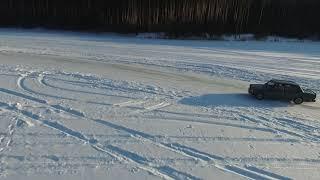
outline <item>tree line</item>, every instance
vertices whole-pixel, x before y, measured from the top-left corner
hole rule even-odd
[[[188,33],[199,33],[220,34],[231,33],[235,34],[242,33],[251,33],[265,35],[273,35],[296,36],[302,37],[307,36],[320,36],[320,22],[318,19],[320,16],[320,0],[113,0],[8,0],[1,0],[0,5],[0,26],[40,27],[70,29],[111,31],[127,33],[132,32],[149,32]]]

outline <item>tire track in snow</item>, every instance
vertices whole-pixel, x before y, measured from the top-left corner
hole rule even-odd
[[[0,138],[0,152],[5,151],[3,150],[6,148],[2,147],[2,145],[5,140],[5,136],[1,135]]]
[[[293,128],[303,130],[307,132],[313,132],[320,129],[318,128],[320,127],[316,127],[309,125],[296,121],[293,120],[288,118],[273,118],[273,119],[278,120],[276,121],[284,126],[289,126]]]
[[[250,121],[257,124],[261,124],[265,126],[273,129],[281,133],[296,137],[305,141],[309,141],[319,143],[320,141],[320,136],[313,134],[312,132],[320,130],[319,129],[319,127],[316,127],[308,125],[285,118],[281,118],[269,117],[271,116],[267,117],[261,115],[257,116],[253,116],[246,114],[247,115],[238,114],[240,120],[241,119],[242,119]]]
[[[97,150],[108,154],[121,162],[124,161],[131,162],[137,166],[141,169],[145,170],[161,178],[168,179],[173,179],[171,174],[166,171],[162,171],[161,167],[153,166],[149,165],[149,163],[144,163],[141,159],[137,158],[138,156],[128,151],[122,150],[119,148],[111,145],[105,146],[101,145],[97,140],[88,138],[80,132],[71,129],[57,122],[53,122],[43,119],[39,116],[28,111],[18,109],[14,106],[10,105],[6,103],[0,102],[0,107],[14,112],[18,114],[22,114],[25,117],[29,118],[42,124],[47,127],[58,131],[85,143]],[[184,177],[189,177],[184,174],[178,173],[178,171],[173,171],[179,174],[179,176]],[[194,177],[191,174],[190,177]],[[197,179],[199,178],[194,178]]]
[[[175,149],[170,147],[170,145],[160,142],[158,142],[156,141],[154,136],[149,134],[125,127],[117,124],[111,123],[111,122],[99,119],[91,119],[94,121],[107,127],[115,129],[121,132],[125,132],[129,134],[136,139],[141,141],[141,140],[149,142],[157,146],[183,155],[191,158],[195,160],[202,160],[197,157],[191,156],[183,152],[179,151],[178,151]]]
[[[92,119],[81,116],[79,114],[75,114],[71,112],[65,111],[68,113],[72,114],[81,118],[88,119],[115,129],[117,130],[126,132],[130,134],[134,137],[140,140],[142,139],[147,141],[158,146],[172,151],[185,156],[193,158],[193,159],[203,161],[208,163],[217,161],[221,161],[225,160],[221,158],[214,158],[206,153],[201,153],[200,151],[196,151],[195,149],[184,146],[177,144],[172,145],[154,141],[154,136],[141,132],[119,125],[107,121],[96,119]],[[223,164],[222,167],[219,165],[214,166],[225,171],[230,171],[237,174],[244,176],[248,178],[253,178],[259,177],[262,179],[267,175],[261,174],[253,173],[254,175],[243,168],[241,168],[231,165],[225,165],[225,162],[218,162]],[[62,130],[62,132],[77,138],[92,145],[92,142],[84,138],[84,137],[73,131],[69,131],[69,129],[61,125],[57,124],[51,124],[46,121],[42,121],[47,125],[48,125],[52,128],[59,130]],[[129,158],[133,162],[139,164],[141,168],[158,175],[165,176],[165,178],[170,178],[171,176],[167,176],[166,174],[162,174],[156,170],[152,168],[153,169],[145,169],[146,167],[141,167],[142,164],[134,158],[125,156],[125,158]],[[101,151],[105,151],[107,153],[119,158],[118,156],[111,152],[111,153],[107,150],[102,147],[95,145],[94,148]],[[30,100],[34,100],[33,96],[21,96],[21,94],[14,93],[11,95],[17,95],[23,98],[26,98]],[[160,107],[166,103],[161,103],[154,106],[148,107],[151,111]],[[204,157],[210,158],[210,162],[206,159]],[[5,92],[10,94],[11,90]],[[41,104],[41,100],[40,103],[37,98],[36,101]],[[61,110],[65,110],[62,107]],[[171,168],[165,168],[167,170]],[[180,176],[184,175],[180,173]],[[54,108],[56,107],[48,106]],[[179,171],[175,172],[176,173]]]
[[[266,126],[273,129],[267,129],[263,128],[246,126],[240,125],[231,124],[219,122],[204,121],[206,122],[200,121],[192,121],[190,122],[202,123],[206,123],[219,125],[226,126],[230,126],[249,129],[253,130],[257,130],[275,133],[274,128],[275,127],[268,126]],[[27,99],[40,103],[45,104],[47,104],[48,103],[44,100],[39,99],[37,98],[13,91],[2,88],[0,88],[0,91]],[[155,111],[168,106],[170,105],[170,103],[162,102],[158,104],[155,104],[157,105],[147,107],[145,110],[139,110],[133,113],[144,113],[152,111]],[[79,112],[75,110],[69,109],[71,108],[66,108],[59,105],[51,105],[54,109],[65,112],[70,113],[76,116],[80,115],[80,116],[84,117],[84,113],[83,112]],[[25,88],[23,84],[24,79],[20,79],[18,82],[22,83],[18,86],[25,90]],[[289,133],[289,132],[282,130],[281,131],[285,133]],[[184,121],[188,121],[190,120],[186,120]]]
[[[7,132],[0,135],[0,152],[6,151],[5,150],[10,148],[10,146],[12,146],[13,141],[13,137],[15,130],[18,119],[16,118],[12,118],[10,121],[6,131],[7,131]]]
[[[151,106],[145,107],[145,108],[147,111],[151,111],[163,108],[170,105],[170,103],[163,101],[165,102],[162,102],[158,104]]]
[[[63,111],[67,113],[71,114],[75,116],[79,116],[84,117],[84,113],[82,112],[77,111],[70,108],[64,107],[60,105],[51,105],[47,103],[47,101],[37,98],[14,91],[8,89],[0,88],[0,92],[6,93],[10,95],[12,95],[25,99],[38,103],[49,106],[54,109],[56,110]]]
[[[224,171],[227,171],[250,179],[265,180],[278,179],[283,180],[292,179],[287,177],[276,174],[268,171],[262,170],[259,171],[259,169],[253,166],[250,166],[250,168],[238,167],[240,166],[233,165],[227,162],[228,161],[226,158],[219,156],[214,155],[196,150],[196,149],[181,145],[177,143],[172,143],[174,144],[170,144],[171,147],[187,154],[201,159],[204,161],[209,162],[207,163],[213,162],[215,166],[216,167]]]
[[[48,83],[45,79],[45,77],[40,77],[42,78],[38,78],[38,82],[43,85],[54,89],[58,89],[64,91],[73,92],[89,94],[92,94],[104,96],[116,97],[127,98],[132,98],[127,96],[113,95],[102,93],[92,92],[80,90],[69,89],[64,87],[63,88],[61,87],[55,86]]]
[[[25,94],[14,91],[8,89],[2,88],[0,88],[0,91],[4,93],[10,94],[16,96],[26,99],[39,103],[43,104],[47,104],[47,101],[33,97]]]
[[[225,171],[229,171],[235,174],[237,174],[246,178],[256,180],[271,180],[275,178],[268,176],[266,176],[266,174],[260,172],[258,173],[251,171],[245,169],[237,166],[230,165],[226,165],[224,168],[227,170]],[[270,172],[266,173],[269,174],[269,173]]]
[[[243,115],[239,114],[239,119],[242,119],[247,120],[253,122],[257,124],[262,124],[263,126],[271,128],[278,132],[279,132],[293,136],[301,138],[304,138],[304,136],[298,133],[294,132],[292,132],[289,130],[277,128],[278,127],[273,126],[271,121],[267,119],[259,117],[255,117],[248,115]]]
[[[23,90],[29,93],[30,94],[41,96],[48,97],[60,100],[78,101],[83,102],[80,100],[67,97],[57,96],[49,94],[41,93],[43,92],[37,92],[33,90],[32,90],[26,86],[25,87],[25,83],[24,83],[26,79],[26,77],[21,78],[17,83],[19,88],[20,87]],[[107,106],[112,106],[112,104],[103,103],[88,101],[82,101],[85,103],[91,104],[95,104]],[[112,96],[114,95],[109,95]],[[45,86],[44,84],[43,86]],[[106,96],[108,96],[107,94]]]
[[[209,142],[244,142],[264,142],[276,144],[289,143],[300,143],[301,141],[296,139],[276,138],[238,138],[222,137],[220,136],[214,137],[186,136],[180,137],[182,136],[155,136],[153,137],[155,141],[162,142],[173,143],[177,141],[190,142],[197,142],[195,143],[204,142],[202,143]],[[87,136],[93,137],[92,136],[101,138],[102,139],[106,139],[102,142],[109,144],[128,144],[140,142],[139,140],[135,139],[129,139],[132,137],[129,135],[117,135],[111,136],[113,135],[93,134],[95,135],[91,134]],[[18,138],[23,138],[25,135],[30,136],[38,137],[41,136],[41,138],[46,139],[46,138],[50,140],[50,141],[54,141],[55,144],[73,144],[70,142],[59,142],[54,140],[55,134],[50,135],[46,134],[31,133],[23,134],[19,133],[14,135]],[[60,137],[58,138],[64,137],[64,135],[62,136],[57,136],[57,138]],[[46,142],[47,145],[50,142]],[[48,138],[52,137],[52,139]]]
[[[20,75],[17,81],[17,86],[30,94],[38,95],[46,97],[55,98],[53,99],[63,100],[78,101],[80,100],[72,98],[68,97],[65,97],[48,94],[41,92],[37,92],[29,88],[25,85],[25,81],[28,76],[29,78],[29,75],[22,75],[21,77]],[[46,83],[43,82],[44,75],[40,73],[40,74],[33,73],[34,77],[37,77],[37,80],[40,85],[47,86]],[[79,93],[88,93],[100,95],[107,96],[116,97],[127,98],[131,98],[126,96],[111,95],[107,94],[90,92],[85,91]],[[89,101],[85,101],[85,103],[96,104],[106,105],[110,106],[112,104],[106,104],[94,102]],[[80,92],[78,91],[77,91],[69,89],[61,89],[59,90],[63,90],[75,92]],[[57,89],[54,86],[50,88],[52,88]],[[48,87],[50,87],[49,85]],[[27,94],[26,96],[28,96]]]
[[[210,125],[210,124],[214,125],[231,127],[240,128],[251,130],[261,131],[265,132],[276,133],[278,132],[272,128],[268,127],[256,127],[234,123],[232,123],[235,122],[239,122],[239,117],[234,116],[236,115],[230,116],[226,116],[225,114],[221,116],[212,115],[206,114],[196,114],[196,115],[188,113],[182,113],[172,112],[164,110],[158,110],[160,109],[154,110],[154,111],[161,114],[161,116],[152,115],[152,116],[145,115],[144,118],[148,118],[153,119],[157,118],[161,119],[165,117],[165,121],[175,121],[190,122],[202,124],[206,124]],[[222,119],[223,121],[224,122],[218,121],[216,121],[216,119]],[[234,121],[232,122],[227,122],[224,120]],[[207,120],[208,118],[214,120]],[[256,124],[256,121],[252,123]],[[169,116],[166,115],[169,114]]]
[[[136,105],[144,104],[146,101],[142,100],[132,100],[128,101],[119,103],[113,104],[113,106],[122,107],[126,107]]]
[[[138,114],[141,113],[141,114],[157,110],[167,107],[171,105],[171,103],[164,101],[161,102],[154,105],[144,107],[144,109],[135,111],[131,113],[129,113],[130,115],[134,114]]]
[[[196,151],[192,148],[185,147],[184,151],[180,149],[182,148],[177,148],[177,143],[175,147],[170,144],[166,144],[157,142],[154,140],[154,136],[141,132],[134,130],[121,126],[102,120],[98,120],[90,119],[101,124],[108,125],[106,126],[111,127],[120,131],[124,131],[130,134],[139,140],[141,140],[141,138],[161,147],[172,151],[185,156],[190,157],[196,160],[201,160],[209,163],[213,161],[215,161],[220,159],[222,158],[212,158],[213,155],[210,156],[206,153],[199,154],[199,151]],[[235,173],[248,178],[259,177],[260,175],[251,176],[252,172],[248,173],[247,174],[247,170],[242,169],[241,172],[245,173],[243,174],[239,174],[238,170],[240,169],[238,168],[229,168],[234,166],[229,165],[227,166],[222,165],[223,169],[220,165],[216,167],[222,170]],[[80,116],[78,115],[80,114],[76,114],[67,111],[67,113],[69,113],[79,117],[79,118],[83,118],[87,119],[87,118]],[[96,149],[103,150],[103,148],[99,147],[95,147]],[[26,97],[30,100],[35,100],[32,98],[28,98],[29,96]],[[36,100],[36,102],[40,103],[41,101]],[[265,178],[263,174],[262,176],[260,177]],[[17,95],[15,92],[13,95]],[[22,98],[26,98],[23,95]],[[181,144],[180,147],[184,147]],[[210,161],[207,161],[209,157]],[[7,91],[5,92],[9,92],[11,91]]]
[[[25,83],[26,77],[22,77],[18,79],[17,84],[19,88],[23,89],[23,90],[32,94],[40,95],[42,96],[49,97],[61,100],[64,99],[64,100],[77,101],[76,99],[65,97],[58,96],[47,94],[40,92],[36,92],[33,90],[32,90],[25,86],[24,81]]]
[[[265,174],[273,178],[281,180],[290,180],[292,179],[284,176],[282,176],[271,172],[265,171],[267,170],[260,169],[256,167],[252,166],[246,166],[245,168],[251,171],[259,173]]]
[[[92,143],[96,143],[94,139],[89,139],[80,133],[72,130],[58,123],[51,122],[46,120],[42,121],[41,121],[44,125],[62,132],[63,133],[69,135],[82,141],[91,144],[93,148],[98,149],[96,150],[104,151],[109,154],[110,154],[110,152],[106,151],[103,147],[95,145],[92,145]],[[24,94],[9,90],[5,89],[2,92],[13,95],[39,103],[44,104],[50,107],[55,109],[60,110],[78,117],[81,118],[87,119],[82,115],[84,114],[76,113],[74,113],[79,111],[71,111],[67,108],[61,107],[63,106],[50,105],[45,101],[41,101],[41,99],[35,98],[31,96],[25,96]],[[148,171],[152,173],[153,174],[160,176],[166,179],[171,179],[172,175],[170,175],[162,174],[153,169],[153,168],[149,169],[149,167],[141,167],[140,165],[140,168]],[[41,118],[37,115],[35,115],[30,112],[24,111],[19,112],[26,116],[35,120],[39,120]],[[179,174],[179,171],[173,171],[173,168],[167,167],[163,169],[171,169],[171,172],[175,172],[176,175]],[[117,125],[113,124],[109,127],[118,127]],[[100,121],[92,120],[94,119],[88,119],[93,121],[95,122],[99,122]],[[139,164],[140,163],[133,160],[135,159],[130,160]],[[146,134],[145,134],[140,137],[142,137],[146,137]],[[178,175],[184,177],[185,175],[183,174]],[[117,157],[118,156],[114,156],[115,155],[111,153],[113,157]],[[13,110],[15,109],[9,108],[9,110]],[[137,139],[141,140],[139,136],[139,138]],[[153,143],[154,145],[154,141],[152,141]],[[158,145],[160,144],[155,143]],[[124,153],[123,156],[125,156]],[[121,157],[120,160],[122,159]],[[166,172],[168,171],[163,171]]]
[[[154,168],[170,177],[170,178],[175,179],[187,179],[200,180],[200,178],[196,177],[184,172],[178,171],[173,168],[169,166],[155,166]],[[145,158],[136,154],[120,148],[110,145],[106,146],[113,151],[120,154],[124,155],[134,161],[140,164],[144,164],[147,165],[152,166],[152,162],[151,162]]]
[[[237,167],[232,165],[227,165],[230,163],[226,162],[230,159],[214,155],[209,154],[204,152],[201,152],[193,148],[178,144],[179,143],[168,144],[160,142],[156,142],[153,140],[154,136],[138,131],[125,127],[101,120],[94,120],[97,122],[121,131],[124,131],[139,139],[143,139],[152,142],[160,147],[164,148],[185,156],[190,157],[196,160],[205,162],[209,164],[214,163],[216,168],[221,169],[221,170],[231,172],[246,177],[250,179],[275,179],[267,175],[270,174],[274,174],[271,172],[267,172],[266,174],[254,172],[249,171],[244,168]],[[241,169],[241,174],[237,171],[235,170],[238,170]]]
[[[153,95],[162,95],[162,96],[171,98],[173,94],[169,94],[162,89],[160,88],[147,85],[148,86],[141,84],[136,84],[132,85],[129,83],[125,81],[115,81],[107,79],[108,80],[101,79],[91,76],[86,76],[75,74],[70,74],[61,72],[57,74],[68,77],[69,76],[75,78],[80,78],[85,80],[89,82],[80,82],[81,84],[77,82],[70,80],[65,80],[53,77],[49,77],[45,76],[39,77],[38,78],[39,83],[45,86],[66,91],[83,93],[90,94],[94,94],[106,96],[113,96],[117,97],[134,99],[136,98],[122,95],[113,95],[102,93],[98,93],[90,91],[77,90],[63,87],[58,87],[60,86],[50,84],[47,79],[51,79],[57,81],[62,81],[65,83],[80,87],[81,89],[84,86],[91,88],[95,88],[102,89],[103,91],[107,90],[111,90],[113,91],[115,90],[126,93],[145,93]]]
[[[72,109],[73,108],[64,107],[60,105],[51,105],[51,107],[62,111],[67,112],[76,116],[86,117],[84,116],[86,115],[82,112]]]
[[[190,119],[185,117],[182,118],[174,117],[172,118],[166,118],[165,121],[178,121],[187,122],[191,122],[199,124],[216,125],[221,126],[232,127],[245,129],[250,130],[260,131],[264,132],[275,133],[278,132],[274,130],[274,129],[262,127],[256,127],[245,125],[238,124],[234,123],[226,122],[221,122],[206,120],[198,119],[194,118]],[[143,116],[146,118],[156,118],[156,116]]]
[[[153,136],[145,133],[134,130],[121,126],[102,120],[97,120],[91,119],[98,123],[103,124],[109,127],[116,129],[120,131],[124,131],[130,134],[139,140],[143,139],[148,141],[158,146],[172,151],[185,156],[190,157],[196,160],[201,160],[209,163],[213,161],[217,160],[217,158],[213,158],[209,156],[210,160],[211,161],[205,161],[205,159],[207,160],[209,159],[203,158],[209,155],[207,153],[203,153],[199,155],[199,152],[194,150],[193,148],[188,148],[187,146],[188,151],[179,149],[179,148],[174,147],[170,144],[159,143],[155,141]],[[233,166],[229,165],[227,166],[223,166],[223,168],[219,167],[221,166],[216,166],[216,167],[225,171],[230,171],[236,174],[240,173],[234,170],[238,169],[240,168],[229,168]],[[244,172],[244,174],[239,174],[248,178],[252,178],[250,173],[246,173],[248,171],[243,169],[241,172]],[[153,111],[154,107],[162,107],[158,105],[152,106],[148,109]],[[79,114],[72,114],[78,116],[82,119],[84,117],[77,115]],[[260,177],[264,178],[264,174]],[[259,177],[259,174],[255,176]],[[69,112],[67,111],[67,113],[71,113]],[[100,148],[101,147],[97,148],[100,149]],[[221,157],[220,160],[221,162]]]
[[[27,99],[44,104],[47,104],[47,102],[43,100],[41,100],[37,98],[13,91],[7,89],[1,88],[0,87],[0,91],[15,95]],[[133,113],[133,114],[138,113],[143,113],[152,111],[160,109],[171,105],[170,103],[166,102],[161,102],[161,103],[151,106],[145,107],[144,110],[139,110]],[[60,105],[51,105],[51,107],[56,108],[54,109],[70,113],[74,115],[79,115],[83,117],[84,117],[84,113],[82,112],[77,111],[70,108],[67,108]],[[115,104],[115,106],[124,107],[122,106],[136,105],[145,103],[147,101],[137,100],[133,100],[127,102]],[[18,87],[19,87],[24,90],[35,94],[38,94],[24,86],[25,76],[22,77],[17,80]],[[44,85],[51,87],[51,85],[46,84],[41,78],[37,80],[41,81]],[[47,95],[42,93],[39,95],[43,95],[61,99],[60,97],[56,97],[51,95]],[[63,99],[73,100],[74,101],[76,99],[64,98]],[[129,97],[124,97],[127,98]]]
[[[65,98],[42,93],[43,92],[36,92],[26,87],[24,83],[27,77],[31,76],[36,78],[38,83],[44,86],[65,91],[75,92],[82,93],[94,94],[106,96],[119,97],[128,99],[134,99],[134,100],[122,103],[114,104],[116,106],[122,107],[126,107],[132,105],[138,105],[143,104],[147,102],[146,100],[141,100],[127,96],[119,95],[113,95],[102,93],[97,93],[90,91],[77,90],[64,87],[60,87],[53,85],[49,84],[48,79],[54,79],[54,80],[70,82],[72,85],[74,81],[71,80],[65,80],[53,77],[48,77],[45,75],[51,75],[48,73],[26,72],[28,73],[22,74],[19,78],[17,82],[19,88],[26,90],[32,94],[45,96],[59,99],[63,99],[75,101],[79,101],[77,99]],[[176,92],[168,91],[172,94],[165,94],[160,88],[160,91],[157,87],[153,88],[152,86],[145,86],[144,88],[140,88],[130,86],[126,87],[122,87],[121,82],[119,85],[108,81],[108,83],[97,81],[99,82],[91,82],[98,79],[95,77],[90,77],[92,76],[87,77],[82,75],[62,73],[60,71],[59,75],[68,76],[78,78],[82,78],[89,82],[79,82],[83,83],[88,83],[92,85],[87,87],[95,87],[100,88],[100,86],[96,86],[96,84],[103,84],[111,87],[107,89],[112,89],[120,90],[124,92],[132,91],[133,90],[137,92],[142,92],[152,94],[163,95],[172,98],[173,94],[176,96]],[[138,109],[136,113],[143,113],[160,109],[172,105],[168,102],[161,102],[153,106],[146,106],[144,111],[142,108],[134,108]],[[96,104],[105,105],[104,103],[93,103]],[[92,103],[94,102],[84,102],[87,103]],[[77,85],[78,81],[75,81]],[[111,105],[113,104],[106,104]],[[127,85],[127,83],[124,84]]]
[[[70,114],[80,117],[78,118],[88,119],[98,123],[117,130],[120,131],[129,133],[133,137],[139,140],[142,140],[147,141],[160,147],[178,153],[196,160],[200,160],[201,161],[202,159],[171,147],[170,145],[164,143],[160,143],[155,141],[153,136],[145,133],[141,132],[122,126],[107,121],[96,119],[85,118],[76,114],[72,114],[73,113],[67,111],[66,113],[70,113]],[[87,138],[80,133],[72,130],[57,123],[54,123],[46,121],[40,121],[51,128],[55,129],[63,133],[71,136],[86,143],[93,144]],[[4,90],[6,91],[1,91],[12,95],[17,96],[21,98],[27,99],[38,103],[44,104],[52,108],[56,108],[49,105],[40,99],[32,97],[33,96],[25,96],[21,93],[17,93],[14,91],[8,90]],[[25,111],[21,111],[22,114],[28,117],[36,120],[40,118],[38,115],[35,115],[30,112]],[[121,160],[124,159],[106,150],[99,146],[95,145],[92,147],[94,148],[112,155],[114,157],[116,157]],[[10,105],[2,103],[2,106],[8,107],[8,110],[15,110],[14,107],[10,107]],[[142,169],[144,169],[150,172],[151,171],[153,175],[154,174],[158,174],[159,176],[159,173],[144,168],[143,166]],[[162,175],[167,179],[170,179],[171,177],[166,175]],[[166,171],[164,172],[168,172],[169,171],[167,170],[171,168],[165,167]],[[133,159],[130,160],[139,164],[139,162],[138,162]],[[172,171],[172,167],[170,171],[171,173]],[[177,174],[178,171],[174,173]]]
[[[91,92],[87,91],[70,89],[63,87],[59,87],[52,85],[47,82],[46,83],[45,77],[44,75],[40,73],[41,74],[36,75],[38,83],[46,87],[49,87],[54,89],[58,89],[64,91],[74,92],[79,93],[83,93],[99,95],[106,96],[123,98],[128,99],[134,99],[129,101],[121,103],[111,104],[102,103],[89,101],[82,101],[85,103],[103,105],[121,107],[127,107],[134,108],[129,106],[144,104],[148,101],[144,100],[138,99],[132,97],[121,95],[114,95],[102,93]],[[55,96],[50,94],[46,94],[41,92],[37,92],[26,87],[25,82],[26,78],[28,77],[27,75],[23,75],[18,78],[17,85],[20,88],[32,94],[44,96],[53,98],[58,99],[62,99],[74,101],[81,101],[81,100],[69,98],[70,97],[65,97]],[[151,111],[153,110],[149,110],[149,106],[146,110],[140,110],[143,111]],[[139,108],[133,107],[136,109],[141,109],[143,108]],[[164,105],[164,106],[168,106],[171,104],[166,104],[168,105]],[[154,106],[154,110],[158,109]],[[61,81],[63,80],[59,79],[57,79]],[[159,109],[161,108],[163,107],[159,107]]]
[[[280,158],[274,157],[276,158],[260,157],[242,157],[244,158],[238,157],[226,157],[225,160],[227,161],[234,162],[251,163],[259,163],[264,162],[262,163],[280,164],[284,164],[282,163],[290,164],[294,163],[296,164],[305,163],[309,165],[319,165],[320,163],[320,159],[313,159],[305,158],[307,159],[298,158],[294,158],[290,159],[284,158],[278,157]]]

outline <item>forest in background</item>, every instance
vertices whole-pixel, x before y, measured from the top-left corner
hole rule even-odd
[[[102,31],[126,33],[151,32],[164,32],[178,35],[187,33],[192,34],[206,33],[211,34],[237,34],[250,33],[258,35],[277,35],[291,37],[311,37],[320,35],[320,0],[113,0],[2,0],[0,2],[0,26],[5,27],[40,27],[60,29],[95,30]]]

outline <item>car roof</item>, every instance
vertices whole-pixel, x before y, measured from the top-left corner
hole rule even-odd
[[[298,84],[292,81],[286,80],[272,79],[271,81],[275,83],[277,83],[291,85],[300,86]]]

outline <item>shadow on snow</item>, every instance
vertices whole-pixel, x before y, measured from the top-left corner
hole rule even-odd
[[[225,106],[236,107],[250,107],[267,108],[282,107],[286,107],[291,105],[290,102],[283,101],[265,100],[260,101],[254,98],[254,97],[247,94],[242,94],[238,93],[240,94],[208,94],[199,96],[187,97],[180,100],[179,103],[186,105],[194,106],[213,107]]]

